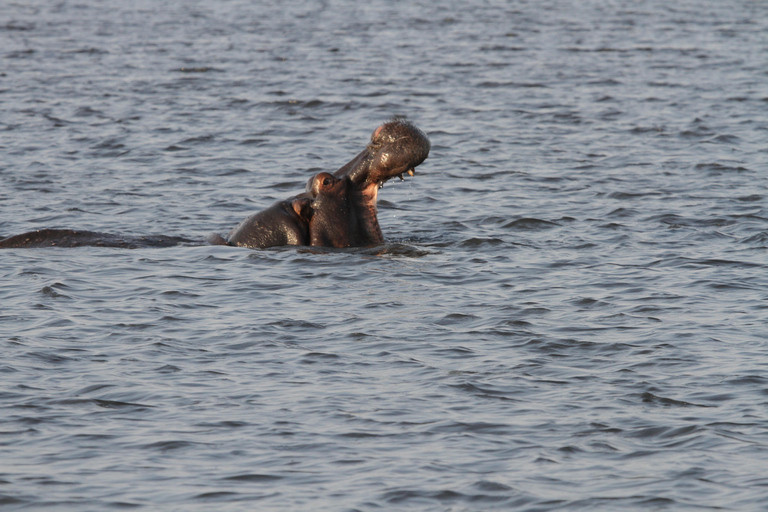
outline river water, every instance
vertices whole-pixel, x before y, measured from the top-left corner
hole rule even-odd
[[[40,228],[74,228],[130,235],[171,235],[201,241],[211,232],[226,232],[249,214],[298,192],[313,173],[335,170],[361,150],[375,127],[392,116],[405,116],[430,135],[433,150],[414,178],[388,182],[380,192],[379,217],[387,242],[383,247],[341,250],[278,248],[259,250],[190,244],[166,248],[57,248],[0,251],[0,507],[4,510],[445,510],[764,510],[768,498],[768,2],[744,0],[355,2],[347,0],[278,2],[149,0],[127,2],[7,0],[0,11],[0,238]]]

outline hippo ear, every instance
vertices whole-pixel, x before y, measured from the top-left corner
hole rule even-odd
[[[312,208],[311,201],[309,198],[296,198],[291,201],[292,208],[297,215],[304,221],[308,223],[311,219],[314,212]]]

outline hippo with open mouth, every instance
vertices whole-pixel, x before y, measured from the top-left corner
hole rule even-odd
[[[224,238],[214,235],[208,238],[210,242],[255,248],[283,245],[306,245],[330,247],[350,247],[380,244],[384,241],[377,217],[378,189],[389,179],[397,176],[403,179],[403,174],[415,175],[415,168],[427,158],[431,143],[423,132],[411,124],[401,120],[394,120],[379,127],[373,132],[370,142],[363,151],[334,173],[320,173],[309,180],[305,193],[277,203],[263,211],[246,218]]]
[[[431,146],[428,137],[419,129],[405,120],[396,119],[380,126],[374,131],[366,148],[349,162],[333,173],[321,172],[310,179],[305,192],[274,204],[268,208],[245,219],[224,237],[218,234],[209,235],[208,243],[254,248],[290,245],[306,245],[328,247],[355,247],[381,244],[384,240],[377,218],[378,189],[388,180],[396,176],[403,180],[403,174],[415,175],[415,168],[427,158]],[[131,248],[142,247],[161,247],[194,242],[180,237],[157,236],[136,237],[65,229],[44,229],[10,237],[0,242],[0,248],[9,248],[98,246]]]

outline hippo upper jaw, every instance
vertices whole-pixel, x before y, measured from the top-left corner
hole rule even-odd
[[[428,137],[420,130],[406,121],[396,120],[384,124],[374,131],[370,142],[362,152],[333,174],[340,178],[346,176],[359,188],[364,188],[375,183],[379,185],[396,176],[401,176],[405,173],[413,175],[413,170],[427,158],[431,147]]]
[[[384,239],[377,217],[377,207],[378,191],[385,182],[396,176],[403,178],[403,174],[415,175],[415,168],[422,163],[428,156],[431,145],[427,136],[420,130],[404,120],[396,120],[384,124],[374,131],[370,142],[363,151],[333,174],[336,178],[348,180],[349,185],[347,189],[350,205],[356,226],[354,237],[356,245],[371,245],[383,243]]]

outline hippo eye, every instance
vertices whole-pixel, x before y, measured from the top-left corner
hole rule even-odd
[[[327,177],[323,179],[323,186],[329,186],[331,183],[331,179]]]

